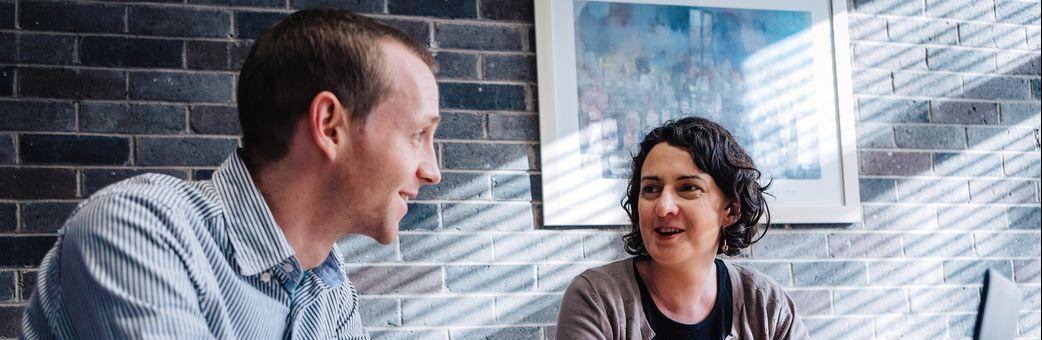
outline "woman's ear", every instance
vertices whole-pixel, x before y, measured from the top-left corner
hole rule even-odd
[[[740,206],[737,200],[730,202],[725,209],[724,227],[730,226],[736,223],[740,215]]]

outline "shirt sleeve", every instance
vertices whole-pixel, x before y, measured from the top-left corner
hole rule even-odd
[[[557,324],[556,339],[608,339],[610,335],[610,329],[607,315],[589,281],[584,276],[577,276],[567,289],[563,297]]]
[[[179,221],[168,207],[149,199],[122,194],[112,194],[92,198],[77,210],[65,225],[59,262],[60,266],[58,285],[63,293],[62,303],[77,338],[118,339],[208,339],[213,337],[199,308],[199,296],[190,276],[185,260],[187,253],[175,233]]]
[[[779,296],[778,310],[775,315],[776,321],[775,335],[772,339],[783,340],[809,340],[810,338],[808,331],[798,313],[794,303],[791,297],[779,288],[775,287]]]

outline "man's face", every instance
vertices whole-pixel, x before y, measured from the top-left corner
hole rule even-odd
[[[407,200],[415,198],[421,186],[439,183],[441,178],[433,143],[434,133],[440,120],[437,85],[431,70],[424,62],[398,43],[382,42],[385,68],[392,85],[387,97],[376,106],[360,128],[351,128],[351,143],[346,143],[348,157],[339,158],[340,180],[337,186],[340,195],[351,195],[342,199],[347,206],[342,206],[358,232],[371,237],[383,244],[389,244],[396,239],[399,223],[407,212]]]

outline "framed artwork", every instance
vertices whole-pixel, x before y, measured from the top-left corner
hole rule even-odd
[[[703,0],[535,0],[541,141],[544,225],[553,226],[628,225],[621,203],[637,144],[650,129],[670,119],[698,115],[725,125],[745,148],[764,175],[763,181],[773,180],[769,201],[773,223],[846,223],[860,221],[860,213],[845,0],[745,1]]]

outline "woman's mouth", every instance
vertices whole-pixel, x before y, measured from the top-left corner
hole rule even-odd
[[[660,227],[653,229],[657,237],[664,240],[674,238],[685,231],[684,229],[669,227]]]

